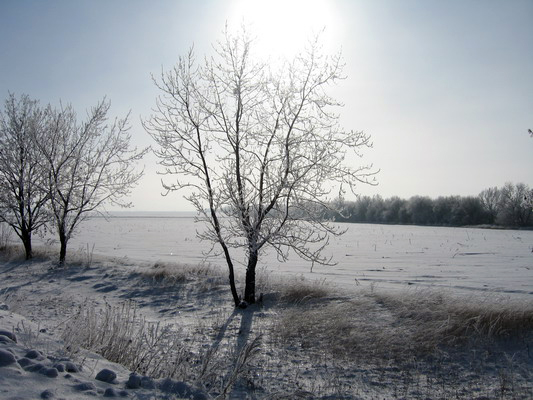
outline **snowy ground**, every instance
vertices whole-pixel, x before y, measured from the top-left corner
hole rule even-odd
[[[284,267],[269,258],[261,273],[261,290],[266,294],[264,304],[234,313],[224,275],[213,269],[183,269],[164,262],[200,263],[202,244],[195,241],[192,220],[150,219],[90,220],[72,243],[68,269],[56,270],[47,248],[37,252],[45,255],[28,264],[12,253],[0,260],[0,329],[17,335],[17,344],[0,335],[0,372],[0,399],[64,398],[68,399],[110,396],[143,399],[179,398],[183,394],[222,398],[226,387],[230,398],[279,399],[283,398],[362,399],[405,398],[410,399],[456,398],[467,399],[533,398],[532,370],[533,282],[533,232],[364,225],[350,226],[344,242],[333,243],[331,250],[338,258],[339,264],[328,270],[293,262]],[[164,380],[165,369],[144,363],[145,369],[157,372],[138,389],[127,386],[132,367],[119,366],[96,354],[79,349],[81,337],[103,325],[96,324],[111,310],[124,310],[124,304],[134,305],[136,325],[146,328],[141,336],[161,339],[174,353],[173,381]],[[103,368],[114,371],[117,376],[111,384],[94,379]],[[152,334],[147,327],[153,322],[169,328],[170,336]],[[121,332],[120,312],[112,315],[116,332]],[[78,372],[61,371],[69,362],[82,367]],[[28,358],[29,350],[38,350],[37,358]],[[272,270],[284,278],[272,277]]]
[[[302,275],[310,279],[324,279],[336,285],[349,289],[359,286],[367,287],[371,285],[387,289],[401,289],[414,284],[422,286],[450,289],[467,293],[474,291],[489,291],[514,296],[530,297],[533,293],[533,231],[505,230],[361,224],[339,224],[348,231],[340,238],[333,238],[327,251],[338,265],[332,267],[312,266],[295,256],[286,263],[279,263],[274,254],[263,254],[260,263],[265,271],[280,274]],[[71,241],[70,246],[73,251],[78,249],[108,256],[153,262],[159,261],[197,264],[205,261],[204,254],[211,246],[196,239],[196,231],[201,229],[189,214],[117,213],[123,218],[95,218],[85,222],[80,231]],[[206,260],[211,263],[225,265],[221,257],[213,257]]]
[[[164,399],[185,398],[206,399],[206,394],[183,382],[166,379],[144,379],[141,388],[137,382],[142,375],[133,375],[123,366],[109,361],[93,352],[70,348],[78,344],[76,338],[65,337],[66,329],[73,327],[73,319],[82,307],[89,305],[90,310],[104,309],[106,304],[116,304],[125,300],[121,295],[105,294],[116,290],[118,284],[124,284],[123,288],[131,293],[133,280],[129,277],[131,270],[120,273],[109,263],[104,263],[95,268],[74,266],[65,271],[52,271],[53,263],[41,260],[30,263],[16,261],[1,263],[0,272],[2,279],[0,286],[0,399],[77,399],[101,397],[113,397],[143,399]],[[114,371],[103,380],[97,376],[103,370]],[[89,328],[83,325],[74,328],[84,330]],[[112,275],[116,280],[105,279]]]

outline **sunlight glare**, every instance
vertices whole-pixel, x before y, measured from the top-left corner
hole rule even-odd
[[[228,24],[232,30],[244,23],[257,39],[256,50],[263,55],[290,58],[300,51],[309,39],[323,30],[325,31],[321,36],[321,41],[325,51],[329,53],[340,50],[339,41],[335,39],[338,35],[340,25],[334,9],[334,3],[326,0],[236,0],[232,2]]]

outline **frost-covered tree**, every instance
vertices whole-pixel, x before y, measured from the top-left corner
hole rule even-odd
[[[155,82],[161,93],[154,113],[145,123],[146,129],[159,146],[156,152],[165,174],[177,175],[176,181],[163,183],[167,191],[190,189],[186,197],[196,208],[199,220],[205,222],[208,229],[198,235],[216,244],[225,258],[228,267],[231,292],[236,306],[244,306],[256,301],[255,285],[256,267],[261,254],[268,247],[276,251],[279,259],[286,261],[290,250],[309,262],[327,264],[332,261],[322,253],[330,235],[341,234],[340,230],[323,219],[324,213],[333,203],[329,202],[343,187],[355,192],[357,183],[371,183],[374,173],[370,167],[357,165],[361,149],[371,146],[370,137],[362,132],[346,131],[339,126],[335,108],[341,104],[327,94],[330,86],[343,78],[340,55],[324,56],[316,40],[302,53],[277,69],[253,56],[253,42],[245,33],[236,36],[226,33],[214,56],[197,64],[192,50],[171,70],[163,73]],[[246,279],[243,299],[238,294],[234,278],[234,268],[243,249]]]
[[[414,196],[409,199],[408,205],[409,209],[409,213],[411,216],[411,222],[415,224],[434,224],[434,212],[433,201],[429,197],[421,196]]]
[[[484,210],[489,218],[489,223],[494,223],[499,212],[501,207],[501,191],[496,187],[491,187],[480,192],[479,197]]]
[[[43,181],[44,175],[42,165],[42,157],[35,143],[45,142],[45,113],[38,103],[27,95],[22,95],[18,98],[13,94],[9,94],[4,105],[4,111],[0,113],[0,222],[5,222],[14,230],[23,243],[26,259],[30,259],[32,255],[32,234],[47,222],[47,216],[45,206],[48,199],[48,193],[43,190]]]
[[[532,190],[524,183],[513,184],[508,181],[500,190],[500,206],[497,218],[497,222],[501,225],[510,226],[527,226],[532,218],[533,211],[528,203],[528,195]]]
[[[84,122],[78,122],[76,114],[71,106],[63,107],[59,109],[50,109],[47,124],[47,137],[45,142],[41,143],[40,149],[43,155],[43,169],[46,173],[46,184],[53,223],[60,240],[60,264],[64,263],[66,255],[67,245],[77,226],[92,213],[101,211],[104,205],[111,204],[127,207],[131,204],[123,200],[137,183],[143,173],[135,168],[137,163],[147,151],[131,148],[128,118],[107,121],[110,103],[104,99],[88,112],[88,119]]]

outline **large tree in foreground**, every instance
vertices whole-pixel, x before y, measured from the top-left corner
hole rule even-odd
[[[340,104],[326,93],[329,86],[342,78],[342,66],[338,55],[330,57],[322,54],[316,40],[304,52],[275,70],[252,57],[253,45],[245,33],[237,37],[226,33],[223,41],[217,45],[215,55],[198,65],[192,52],[180,59],[174,69],[163,73],[155,82],[161,93],[154,113],[144,126],[160,147],[155,151],[166,174],[177,174],[177,181],[163,184],[167,191],[190,189],[186,197],[195,207],[201,220],[207,224],[207,229],[198,235],[218,245],[228,265],[231,291],[236,306],[254,303],[256,299],[255,286],[256,267],[262,251],[268,247],[273,248],[281,260],[287,260],[290,250],[309,262],[328,264],[332,261],[322,253],[330,235],[341,234],[340,230],[323,219],[326,210],[331,204],[331,193],[348,188],[353,192],[358,182],[369,183],[374,173],[369,167],[356,165],[362,149],[371,145],[369,136],[361,132],[345,131],[339,125],[334,108]],[[246,272],[244,298],[239,297],[234,280],[234,268],[243,256]]]
[[[30,259],[32,255],[32,234],[47,222],[47,217],[45,206],[48,199],[48,193],[43,189],[44,175],[41,162],[41,155],[36,144],[38,141],[45,142],[45,122],[46,114],[37,102],[26,95],[22,95],[17,99],[14,94],[9,94],[4,106],[4,112],[0,112],[0,222],[6,222],[16,233],[22,241],[24,246],[26,259]]]
[[[142,176],[142,171],[136,171],[136,165],[146,152],[131,148],[129,129],[127,118],[108,121],[110,103],[104,99],[88,112],[87,121],[78,122],[76,114],[71,106],[58,109],[50,109],[48,121],[46,142],[41,143],[40,149],[43,155],[43,171],[46,171],[46,185],[49,197],[53,223],[60,240],[60,254],[59,263],[63,265],[66,255],[67,245],[77,226],[92,213],[101,212],[104,205],[111,204],[128,207],[129,203],[123,200]]]

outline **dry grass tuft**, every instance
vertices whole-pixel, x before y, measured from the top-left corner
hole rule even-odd
[[[303,304],[315,300],[331,297],[334,292],[333,288],[324,280],[308,281],[302,276],[298,277],[293,277],[285,281],[281,281],[273,284],[272,290],[277,294],[277,298],[282,302],[288,304]]]
[[[208,264],[201,264],[195,265],[157,262],[149,269],[140,271],[140,274],[154,283],[165,286],[172,286],[178,284],[183,284],[192,281],[199,281],[208,288],[212,288],[225,283],[222,272],[218,269]]]
[[[185,283],[188,279],[188,274],[185,268],[180,268],[170,267],[169,265],[161,263],[155,263],[151,269],[147,270],[141,272],[142,276],[151,280],[157,283],[163,284],[167,284],[172,285],[178,283]]]
[[[8,243],[4,248],[0,248],[0,260],[7,262],[26,262],[25,255],[25,251],[23,245],[18,242],[20,241],[13,241]],[[33,246],[32,251],[32,259],[28,261],[34,263],[36,262],[47,261],[54,260],[57,256],[50,247],[43,246]]]
[[[168,365],[168,357],[177,357],[181,352],[181,347],[177,337],[177,332],[173,332],[170,325],[163,325],[158,322],[149,322],[140,315],[134,303],[126,302],[119,306],[112,307],[108,305],[102,310],[98,310],[89,304],[80,306],[76,314],[69,322],[62,335],[65,342],[65,349],[72,354],[78,353],[82,348],[97,352],[107,359],[121,364],[134,372],[156,376],[163,376],[168,373],[177,371],[167,371]]]

